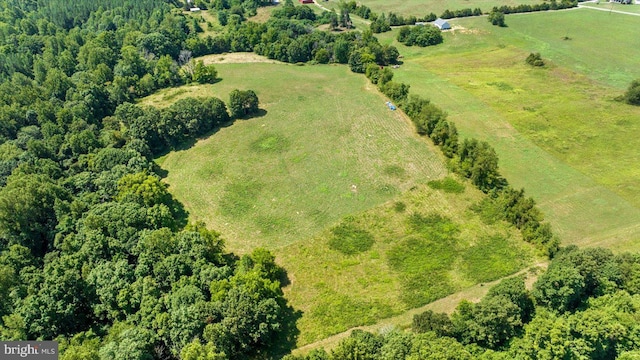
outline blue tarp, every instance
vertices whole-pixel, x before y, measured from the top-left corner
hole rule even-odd
[[[391,110],[396,110],[396,106],[394,105],[390,102],[386,102],[386,104],[389,108]]]

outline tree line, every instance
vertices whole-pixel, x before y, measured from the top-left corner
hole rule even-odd
[[[439,17],[432,12],[422,17],[417,17],[414,15],[404,16],[393,12],[377,14],[365,5],[359,5],[354,1],[347,2],[341,1],[340,4],[341,13],[352,13],[366,19],[371,20],[370,29],[375,33],[390,31],[392,26],[414,25],[419,22],[433,22]],[[523,4],[511,6],[505,5],[498,7],[493,7],[489,14],[499,13],[503,14],[530,12],[553,10],[558,10],[576,7],[578,2],[577,0],[563,0],[559,3],[555,0],[538,4]],[[479,16],[486,14],[479,8],[465,8],[453,10],[447,9],[440,14],[439,18],[446,19]],[[504,19],[502,19],[502,26],[504,26]]]
[[[366,67],[365,75],[384,94],[397,103],[413,122],[419,135],[428,136],[434,144],[438,146],[448,160],[448,165],[451,170],[470,180],[476,187],[489,195],[489,196],[474,208],[487,221],[505,220],[520,229],[524,240],[532,244],[543,254],[552,257],[559,247],[559,239],[553,235],[550,225],[544,221],[544,214],[536,207],[533,199],[525,196],[524,190],[516,190],[509,186],[507,180],[499,173],[498,157],[495,151],[487,142],[474,139],[464,139],[461,143],[455,124],[447,119],[447,113],[426,99],[409,93],[410,85],[393,81],[393,72],[388,68],[382,68],[370,62]]]
[[[492,8],[492,11],[500,12],[504,14],[532,12],[554,10],[559,10],[571,8],[575,7],[579,4],[577,0],[561,0],[558,4],[558,0],[550,0],[550,1],[532,5],[528,4],[521,4],[512,6],[504,5],[497,7]]]
[[[639,285],[640,256],[633,254],[614,255],[610,250],[599,248],[579,249],[573,245],[559,251],[546,270],[538,277],[531,290],[527,290],[522,276],[505,279],[495,286],[477,303],[462,300],[451,315],[428,310],[413,317],[411,332],[388,330],[377,334],[356,330],[329,352],[319,348],[304,356],[288,356],[286,360],[335,359],[349,359],[353,358],[378,360],[395,359],[560,359],[634,359],[640,355],[640,348],[637,330],[640,319],[640,291]]]

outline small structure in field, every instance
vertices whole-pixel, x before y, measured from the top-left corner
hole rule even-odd
[[[301,4],[311,4],[315,2],[312,0],[299,0]]]
[[[451,27],[449,23],[446,20],[439,18],[434,21],[434,25],[440,29],[441,30],[446,30],[451,29]]]
[[[191,12],[198,12],[202,10],[198,7],[193,7],[189,9]]]
[[[386,104],[389,108],[389,109],[393,111],[394,110],[396,110],[396,106],[391,103],[392,102],[387,101]]]

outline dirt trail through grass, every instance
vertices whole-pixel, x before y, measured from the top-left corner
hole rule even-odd
[[[298,348],[293,351],[293,355],[299,355],[307,353],[314,349],[323,348],[327,350],[334,348],[341,340],[349,336],[352,331],[358,329],[375,333],[385,329],[395,328],[398,329],[407,329],[411,327],[411,323],[414,316],[427,310],[431,310],[435,312],[451,314],[462,300],[477,302],[487,293],[490,288],[504,279],[525,274],[525,283],[530,290],[533,284],[537,279],[542,270],[548,266],[548,262],[540,262],[530,267],[522,270],[517,273],[492,282],[475,285],[464,290],[433,302],[421,307],[412,309],[402,314],[382,320],[372,325],[355,327],[334,335]]]

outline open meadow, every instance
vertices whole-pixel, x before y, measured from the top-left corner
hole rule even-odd
[[[294,66],[281,63],[217,64],[222,81],[213,85],[188,86],[164,91],[146,99],[144,103],[166,105],[185,96],[217,96],[227,101],[229,92],[234,89],[253,89],[259,97],[264,116],[238,121],[196,144],[189,150],[170,153],[162,161],[162,166],[169,171],[166,179],[172,191],[184,204],[194,219],[202,220],[225,235],[231,249],[242,253],[261,245],[273,249],[313,236],[344,216],[362,211],[384,202],[418,184],[442,177],[447,172],[435,149],[413,134],[413,126],[398,112],[391,112],[385,105],[385,100],[363,77],[352,74],[344,66]]]
[[[637,23],[637,17],[587,9],[512,15],[506,17],[507,28],[492,27],[484,18],[461,19],[450,22],[456,30],[445,33],[445,43],[433,49],[407,48],[391,40],[392,34],[385,34],[385,41],[394,43],[405,56],[405,62],[394,78],[412,85],[411,92],[427,97],[446,110],[464,135],[489,141],[498,151],[502,172],[515,187],[524,187],[538,202],[564,243],[608,246],[615,250],[637,250],[640,246],[640,201],[637,194],[640,189],[640,166],[637,162],[640,139],[635,135],[640,129],[640,109],[615,101],[631,80],[640,76],[640,70],[632,60],[640,56],[640,50],[627,35]],[[540,52],[547,65],[543,68],[532,68],[524,63],[525,56],[534,51]],[[621,48],[611,52],[611,44]]]
[[[307,344],[356,326],[371,324],[438,299],[475,284],[491,281],[523,269],[535,260],[532,248],[523,242],[518,231],[505,223],[485,223],[472,209],[485,195],[462,181],[447,177],[442,160],[426,140],[417,136],[412,124],[399,112],[391,112],[384,103],[385,99],[360,75],[351,73],[344,66],[297,66],[267,63],[239,64],[219,63],[217,67],[222,80],[214,85],[197,85],[165,90],[143,100],[144,104],[167,105],[182,97],[212,95],[224,98],[233,88],[254,89],[261,100],[262,116],[238,121],[185,150],[172,152],[157,160],[168,173],[166,179],[171,191],[185,206],[193,220],[202,220],[223,234],[229,250],[242,253],[259,246],[270,248],[287,272],[290,283],[284,291],[292,306],[301,311],[299,345]],[[218,58],[207,58],[208,61],[226,61]]]
[[[426,304],[476,284],[488,282],[514,273],[530,265],[535,258],[531,247],[523,241],[518,231],[504,222],[486,224],[471,208],[484,197],[478,190],[462,185],[449,177],[442,181],[456,184],[442,189],[432,189],[423,185],[415,187],[393,200],[362,213],[344,218],[338,223],[315,237],[289,246],[277,251],[279,261],[290,273],[291,283],[286,290],[287,299],[304,314],[297,324],[301,332],[297,344],[304,345],[357,326],[368,325]]]
[[[614,2],[605,1],[601,2],[594,3],[592,2],[580,4],[583,7],[600,9],[604,11],[611,12],[619,11],[620,12],[631,13],[640,15],[640,6],[635,6],[638,4],[625,4]]]

